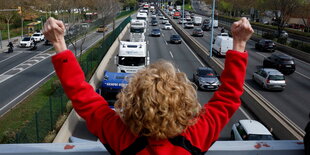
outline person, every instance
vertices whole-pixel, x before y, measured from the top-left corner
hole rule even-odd
[[[225,31],[224,26],[223,28],[222,26],[221,33],[225,33]]]
[[[37,48],[37,43],[34,39],[32,47],[31,46],[30,50],[36,50]]]
[[[13,48],[14,46],[12,42],[10,41],[7,46],[9,47],[8,52],[9,53],[13,52]]]
[[[117,100],[115,104],[115,111],[109,108],[107,101],[101,96],[94,91],[93,87],[86,82],[83,72],[74,55],[67,47],[64,40],[64,32],[65,28],[62,22],[53,18],[49,18],[44,26],[44,34],[54,47],[57,53],[51,58],[56,72],[67,95],[72,102],[74,108],[79,115],[86,120],[87,126],[90,132],[97,136],[111,154],[201,154],[207,151],[212,144],[217,140],[221,131],[241,104],[240,97],[243,92],[248,53],[245,50],[246,43],[253,33],[250,23],[244,18],[234,23],[231,29],[233,36],[233,50],[228,51],[226,55],[225,66],[221,76],[221,86],[214,94],[208,103],[201,107],[198,101],[196,89],[186,76],[185,73],[178,72],[172,63],[162,60],[148,66],[130,77],[128,85],[117,95]]]

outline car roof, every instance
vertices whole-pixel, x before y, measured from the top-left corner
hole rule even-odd
[[[247,134],[251,134],[266,135],[272,135],[268,129],[263,125],[259,122],[255,120],[239,120],[239,122],[242,126]]]
[[[170,36],[172,37],[181,37],[177,34],[173,34],[173,35]]]
[[[281,72],[275,69],[271,68],[263,68],[264,71],[271,75],[283,75]]]

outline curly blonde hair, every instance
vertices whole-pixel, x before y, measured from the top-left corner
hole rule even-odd
[[[159,139],[171,138],[180,134],[185,131],[187,127],[196,123],[196,119],[202,109],[197,99],[196,87],[194,89],[192,82],[189,81],[185,74],[181,72],[177,72],[173,64],[167,61],[161,60],[143,69],[142,69],[135,74],[130,78],[129,83],[117,96],[117,100],[115,104],[115,109],[125,123],[135,135],[143,136],[147,136]]]

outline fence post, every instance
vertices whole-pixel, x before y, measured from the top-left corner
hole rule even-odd
[[[39,113],[35,112],[35,118],[36,132],[36,138],[38,144],[39,142],[39,133],[38,120],[38,114]]]
[[[49,100],[50,112],[50,121],[51,119],[50,124],[50,128],[52,132],[53,129],[53,121],[52,108],[52,101],[51,96],[49,96]]]

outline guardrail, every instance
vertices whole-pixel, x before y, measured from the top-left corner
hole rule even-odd
[[[247,106],[267,127],[273,127],[273,131],[274,135],[280,139],[291,140],[297,139],[301,141],[306,133],[301,129],[294,123],[290,120],[261,95],[246,84],[244,86],[244,92],[241,98],[243,104]],[[209,50],[203,46],[197,41],[187,32],[172,19],[163,11],[161,10],[163,14],[167,17],[174,28],[180,34],[183,39],[199,56],[202,59],[211,67],[220,74],[224,68],[224,64],[214,57],[210,58],[209,55]]]

